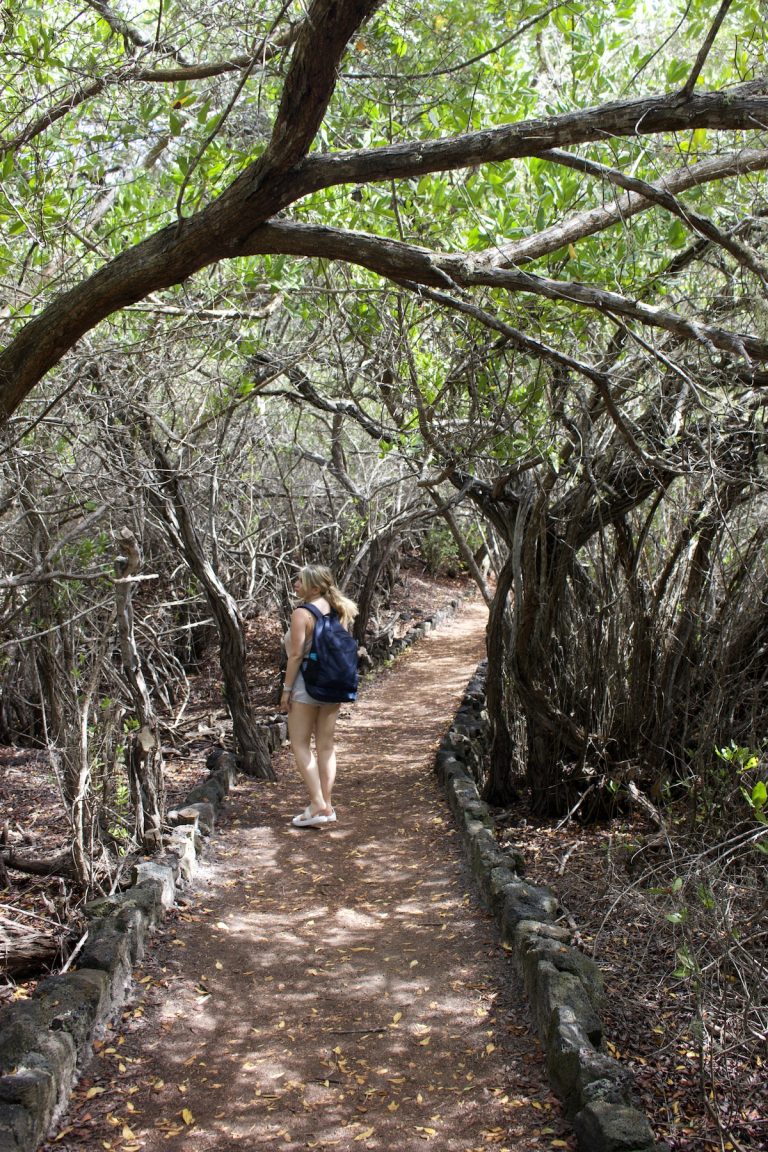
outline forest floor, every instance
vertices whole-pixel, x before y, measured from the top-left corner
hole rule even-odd
[[[445,803],[432,774],[433,754],[483,648],[484,608],[471,601],[457,617],[366,682],[357,705],[340,720],[339,822],[321,831],[292,829],[289,818],[306,803],[287,748],[279,754],[277,784],[242,779],[231,793],[197,879],[153,940],[136,981],[137,994],[99,1044],[49,1150],[104,1149],[121,1152],[187,1147],[222,1149],[236,1141],[247,1147],[413,1149],[428,1143],[439,1150],[573,1148],[573,1139],[546,1082],[541,1053],[530,1027],[523,993],[494,926],[477,901]],[[677,942],[666,918],[643,899],[625,868],[628,853],[654,837],[638,815],[594,827],[533,821],[522,804],[498,813],[499,836],[523,853],[528,878],[554,888],[578,943],[597,959],[606,976],[605,1028],[610,1052],[633,1070],[643,1106],[657,1134],[677,1152],[742,1151],[768,1148],[764,1058],[734,1049],[714,1067],[706,1066],[692,985],[673,977]],[[0,748],[0,804],[37,847],[61,832],[49,770],[29,752]],[[215,669],[198,677],[168,753],[170,801],[202,778],[205,752],[222,729]],[[54,880],[14,877],[1,907],[62,922],[75,897]],[[274,713],[280,628],[263,619],[252,624],[253,688],[264,714]],[[430,611],[456,588],[413,578],[407,589],[402,621]],[[28,996],[34,979],[0,986],[0,1000]]]

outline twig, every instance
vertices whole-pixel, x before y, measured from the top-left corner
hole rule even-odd
[[[89,934],[89,930],[87,929],[76,945],[65,963],[60,970],[60,974],[66,973],[72,964],[88,938]]]
[[[384,1033],[388,1032],[388,1027],[370,1027],[372,1028],[352,1029],[326,1029],[327,1032],[333,1035],[354,1035],[361,1034]]]
[[[555,831],[561,830],[572,818],[590,794],[595,788],[595,784],[590,784],[586,790],[579,798],[574,806],[558,824]]]
[[[0,903],[0,910],[11,912],[17,915],[25,916],[36,919],[60,929],[62,928],[62,923],[36,913],[25,910],[8,904]]]
[[[559,876],[563,876],[567,862],[570,857],[573,853],[580,845],[582,841],[576,841],[569,847],[560,860],[556,873]]]

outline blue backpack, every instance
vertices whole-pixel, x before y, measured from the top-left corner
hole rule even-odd
[[[315,699],[323,703],[337,703],[355,701],[358,684],[358,643],[343,626],[337,614],[333,612],[327,617],[314,605],[305,603],[300,606],[311,612],[316,621],[310,650],[301,667],[307,692]]]

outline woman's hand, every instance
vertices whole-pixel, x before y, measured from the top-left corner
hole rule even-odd
[[[280,711],[288,712],[291,706],[292,690],[284,688],[282,692],[279,707]]]

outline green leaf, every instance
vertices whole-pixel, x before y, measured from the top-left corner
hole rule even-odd
[[[765,806],[768,799],[768,789],[764,781],[759,781],[753,786],[751,797],[752,803],[755,809],[762,810]]]

